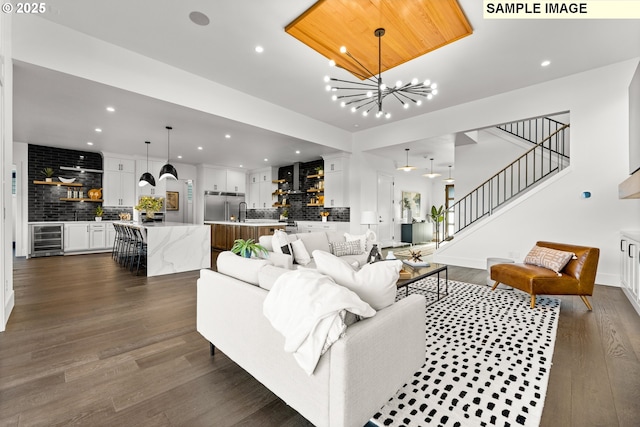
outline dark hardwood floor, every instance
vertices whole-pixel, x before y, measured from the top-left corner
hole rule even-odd
[[[14,275],[16,305],[5,332],[0,334],[0,426],[63,425],[106,426],[306,426],[310,424],[220,352],[211,359],[207,342],[195,331],[196,272],[150,278],[133,276],[110,259],[110,254],[99,254],[15,260]],[[542,426],[637,426],[640,419],[640,319],[619,289],[598,285],[593,300],[594,312],[588,313],[579,298],[563,297],[560,320]],[[484,284],[486,275],[482,270],[450,267],[450,279]]]

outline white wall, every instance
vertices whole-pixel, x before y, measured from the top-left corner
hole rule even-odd
[[[354,149],[366,146],[370,148],[380,146],[393,135],[396,142],[412,141],[421,138],[426,138],[562,111],[571,111],[571,166],[549,181],[528,194],[526,199],[513,204],[482,224],[456,237],[454,241],[442,247],[435,259],[440,262],[485,269],[487,256],[523,258],[537,240],[550,240],[598,247],[601,251],[597,281],[604,284],[619,285],[618,232],[622,229],[640,229],[640,200],[620,200],[617,196],[617,185],[627,177],[629,135],[628,130],[628,86],[639,59],[635,59],[461,105],[421,116],[360,132],[354,136]],[[579,199],[580,192],[592,191],[592,199]],[[598,88],[596,97],[593,91],[594,86]]]
[[[12,15],[3,13],[0,17],[0,76],[1,80],[0,113],[0,132],[3,143],[0,147],[0,170],[2,174],[0,181],[0,197],[3,213],[0,220],[0,331],[4,331],[9,317],[15,304],[15,294],[13,288],[13,260],[12,237],[13,231],[11,179],[13,160],[13,145],[12,112],[13,96],[12,87],[13,83],[12,46]]]

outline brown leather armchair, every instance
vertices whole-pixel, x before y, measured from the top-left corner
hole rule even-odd
[[[537,246],[575,253],[577,259],[573,259],[562,269],[560,277],[552,270],[534,265],[513,263],[507,264],[496,264],[491,267],[491,279],[495,281],[492,291],[501,283],[531,294],[531,308],[535,308],[536,295],[579,295],[590,312],[592,308],[586,296],[592,296],[599,257],[599,249],[595,248],[557,243],[538,241]]]

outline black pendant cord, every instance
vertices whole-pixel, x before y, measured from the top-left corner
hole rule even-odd
[[[378,37],[379,43],[379,61],[378,84],[378,104],[379,112],[382,113],[382,92],[381,85],[382,87],[381,68],[381,38],[384,34],[384,29],[377,29],[374,34]]]
[[[147,150],[146,151],[146,166],[147,172],[149,172],[148,159],[148,150],[150,142],[151,141],[147,141],[145,142]]]
[[[172,128],[171,126],[166,126],[166,128],[168,132],[168,139],[167,160],[167,164],[171,163],[170,162],[170,132]]]

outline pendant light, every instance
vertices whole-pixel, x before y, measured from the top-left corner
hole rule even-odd
[[[406,172],[409,172],[416,169],[416,167],[412,166],[409,165],[408,159],[409,151],[411,149],[407,148],[405,149],[406,153],[406,165],[401,167],[398,167],[397,170],[402,170]]]
[[[445,182],[450,184],[455,182],[454,178],[451,177],[451,165],[448,166],[449,170],[449,174],[448,178],[442,180]]]
[[[177,172],[174,166],[170,164],[170,156],[169,152],[170,146],[170,132],[172,129],[171,125],[166,127],[168,134],[168,156],[167,154],[168,159],[166,164],[161,168],[159,180],[168,179],[168,178],[177,180],[178,176]]]
[[[431,163],[431,171],[428,173],[422,175],[431,179],[432,179],[441,175],[438,173],[434,173],[433,170],[433,158],[430,159]]]
[[[147,154],[146,158],[147,162],[146,172],[141,175],[138,185],[141,187],[143,187],[147,185],[155,186],[156,185],[155,180],[152,174],[149,172],[148,153],[150,141],[145,141],[145,142],[147,149]]]

